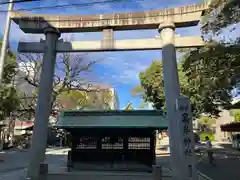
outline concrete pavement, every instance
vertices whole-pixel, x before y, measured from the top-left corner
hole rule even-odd
[[[23,180],[25,176],[26,178],[26,173],[27,169],[26,168],[28,163],[29,155],[28,151],[10,150],[12,151],[6,151],[2,153],[1,153],[4,157],[4,162],[0,162],[0,180]],[[46,162],[50,165],[49,170],[53,172],[60,171],[64,171],[66,170],[66,166],[65,161],[66,163],[66,157],[63,155],[66,154],[66,149],[52,148],[54,149],[48,148],[46,151]]]
[[[13,170],[20,169],[22,169],[27,166],[28,160],[27,162],[28,156],[28,152],[20,152],[17,150],[13,150],[9,151],[1,152],[1,156],[2,156],[4,161],[0,162],[0,173],[9,172]]]
[[[240,180],[239,166],[240,168],[240,156],[234,156],[231,150],[227,149],[222,149],[221,153],[215,153],[216,158],[216,162],[217,166],[215,167],[211,166],[208,162],[206,157],[198,164],[198,168],[201,172],[205,174],[214,180]],[[9,151],[5,153],[5,162],[0,162],[0,180],[22,180],[26,172],[26,168],[28,161],[28,152]],[[49,165],[49,172],[54,174],[61,172],[66,172],[66,159],[67,149],[48,149],[46,153],[46,161]],[[170,157],[167,155],[163,156],[157,156],[157,164],[161,164],[164,168],[170,168]],[[224,154],[223,152],[227,152]]]
[[[14,150],[9,150],[1,152],[0,153],[1,158],[2,156],[3,161],[0,162],[0,173],[10,172],[14,170],[19,170],[24,168],[27,167],[28,164],[29,154],[27,150],[21,151],[20,151],[17,149],[12,149]],[[59,154],[63,155],[64,153],[66,154],[68,149],[52,148],[47,148],[46,151],[46,159],[51,162],[55,162],[59,163],[59,161],[63,161],[63,157],[60,158],[52,155],[59,155]]]
[[[198,165],[198,169],[205,174],[214,180],[239,180],[240,178],[239,168],[240,166],[240,157],[238,154],[230,152],[232,151],[230,150],[225,150],[226,153],[224,153],[224,151],[215,152],[214,158],[215,156],[216,167],[213,166],[208,163],[208,161],[207,157],[204,157],[200,162]]]
[[[0,166],[0,180],[22,180],[26,175],[26,168],[28,161],[28,152],[10,151],[4,153],[5,157],[5,161]],[[66,164],[66,156],[68,149],[57,149],[51,150],[51,149],[46,152],[46,163],[48,163],[49,167],[49,171],[52,175],[51,177],[61,176],[64,177],[62,175],[66,176],[67,171]],[[100,175],[95,176],[97,177],[101,175],[101,176],[110,178],[111,177],[118,175],[121,177],[118,178],[122,179],[133,180],[137,179],[150,180],[152,176],[151,173],[134,173],[126,174],[126,177],[121,176],[123,172],[115,172],[114,176],[111,172],[105,172],[105,174],[101,174],[101,172],[94,172]],[[87,179],[90,175],[95,173],[89,171],[83,172],[85,171],[81,171],[77,176],[79,176],[83,178],[83,179]],[[169,170],[168,169],[164,169],[164,174],[169,174]],[[161,158],[160,162],[164,162],[164,158]],[[74,174],[72,178],[76,178],[76,174],[75,175]],[[92,179],[94,178],[91,175]]]

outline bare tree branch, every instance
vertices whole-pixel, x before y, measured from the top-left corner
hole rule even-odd
[[[64,107],[63,102],[57,102],[58,96],[64,92],[70,92],[71,90],[75,90],[85,92],[92,92],[90,91],[96,92],[101,89],[97,88],[89,87],[89,81],[93,73],[90,69],[99,61],[93,60],[95,61],[87,59],[87,54],[73,53],[61,53],[57,55],[53,87],[53,93],[51,105],[52,105],[52,113],[57,109]],[[37,97],[36,94],[39,87],[40,81],[40,77],[42,65],[43,54],[40,53],[36,54],[29,53],[19,54],[17,60],[19,64],[19,68],[23,75],[22,79],[36,90],[31,96],[25,94],[22,97],[21,106],[18,112],[35,112],[35,109]]]

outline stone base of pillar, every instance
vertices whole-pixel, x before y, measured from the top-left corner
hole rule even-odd
[[[47,180],[48,172],[48,164],[40,164],[40,170],[39,168],[40,172],[39,170],[39,176],[38,180]]]
[[[162,174],[162,167],[159,165],[153,165],[152,168],[152,178],[153,176],[152,180],[162,180],[163,179]]]
[[[32,178],[29,177],[23,179],[26,180],[24,179],[28,180],[47,180],[48,178],[48,164],[43,163],[41,164],[40,165],[39,169],[39,173],[38,177],[33,177],[35,178],[31,177]]]
[[[4,159],[2,154],[0,154],[0,162],[4,162]]]

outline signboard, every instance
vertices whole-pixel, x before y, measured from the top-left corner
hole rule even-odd
[[[182,163],[183,172],[185,173],[181,174],[184,176],[183,179],[190,180],[197,180],[197,179],[196,158],[194,149],[195,145],[194,138],[192,120],[192,114],[191,109],[190,102],[188,97],[181,96],[181,97],[177,99],[176,103],[176,107],[178,112],[179,118],[180,116],[179,123],[180,129],[179,133],[180,147]]]

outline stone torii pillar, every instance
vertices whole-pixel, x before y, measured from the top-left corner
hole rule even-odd
[[[38,97],[37,102],[36,112],[33,131],[32,142],[30,152],[30,159],[28,167],[27,177],[28,177],[32,180],[38,179],[39,173],[40,163],[44,163],[45,157],[45,153],[47,141],[48,127],[49,116],[51,111],[51,103],[53,84],[54,72],[56,60],[56,44],[60,36],[60,32],[56,29],[52,27],[49,27],[43,30],[46,37],[44,52],[42,69],[40,79],[40,85]]]
[[[181,118],[178,111],[176,107],[176,101],[180,96],[180,88],[179,81],[177,64],[176,53],[174,42],[175,34],[175,24],[170,21],[166,21],[160,25],[158,30],[163,43],[162,52],[163,71],[164,75],[164,90],[165,94],[166,102],[167,117],[169,126],[169,135],[171,158],[171,162],[172,172],[175,180],[184,180],[189,179],[188,174],[184,172],[186,172],[186,168],[188,165],[184,158],[183,143],[182,138],[183,140],[183,135],[181,134],[180,125]]]

